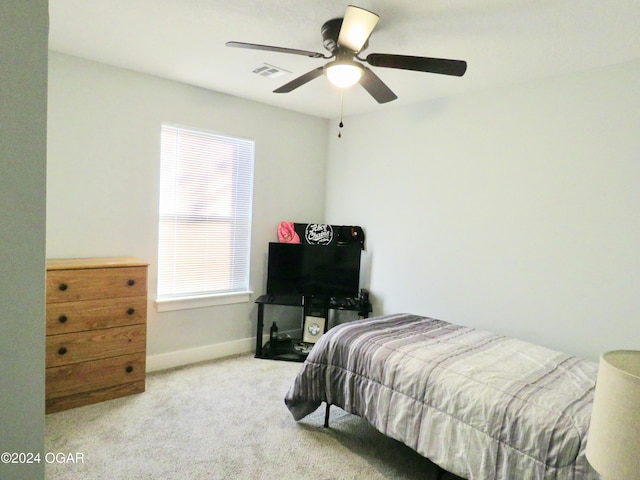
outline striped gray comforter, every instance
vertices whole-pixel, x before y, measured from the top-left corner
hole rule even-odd
[[[364,418],[382,433],[402,442],[450,472],[468,479],[567,480],[591,480],[600,478],[587,462],[584,454],[598,364],[526,342],[429,318],[405,314],[398,314],[341,324],[323,335],[311,352],[285,398],[285,402],[295,419],[299,420],[317,409],[324,401]]]

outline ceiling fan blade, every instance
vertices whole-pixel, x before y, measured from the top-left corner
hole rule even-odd
[[[338,45],[346,48],[354,53],[358,53],[363,48],[377,23],[380,18],[374,13],[361,8],[349,5],[346,9],[342,24],[338,38]]]
[[[463,76],[467,69],[467,65],[466,61],[434,58],[387,54],[372,53],[367,56],[365,61],[373,66],[401,69],[418,71],[456,76]]]
[[[326,58],[324,59],[332,58],[317,52],[295,49],[273,46],[233,41],[229,41],[224,45],[231,47],[250,49],[268,51],[280,53],[293,54],[305,56],[313,58]]]
[[[287,93],[301,86],[322,75],[324,67],[322,66],[308,72],[286,84],[273,91],[275,93]]]
[[[368,67],[364,67],[364,73],[359,82],[368,93],[379,103],[386,103],[398,99],[394,92],[390,90],[388,86],[370,69]]]

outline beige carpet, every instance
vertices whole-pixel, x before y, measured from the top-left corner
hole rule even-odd
[[[378,433],[364,420],[333,407],[329,429],[323,428],[324,406],[301,422],[294,422],[282,400],[301,364],[255,359],[248,354],[150,374],[147,378],[147,391],[142,394],[48,415],[46,419],[46,451],[78,459],[80,463],[48,463],[45,477],[50,480],[159,479],[271,479],[327,479],[436,479],[436,470],[434,465],[407,447]],[[450,480],[458,478],[447,474],[443,479]]]

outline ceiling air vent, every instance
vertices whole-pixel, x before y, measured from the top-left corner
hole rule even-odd
[[[278,78],[282,77],[291,73],[291,72],[275,66],[265,63],[264,64],[254,69],[253,72],[254,73],[264,77],[271,78]]]

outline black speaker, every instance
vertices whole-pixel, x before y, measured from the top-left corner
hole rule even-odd
[[[360,295],[358,299],[358,305],[359,307],[358,312],[359,316],[364,317],[368,317],[369,313],[371,310],[371,306],[369,300],[369,294],[368,290],[364,288],[360,290]]]

